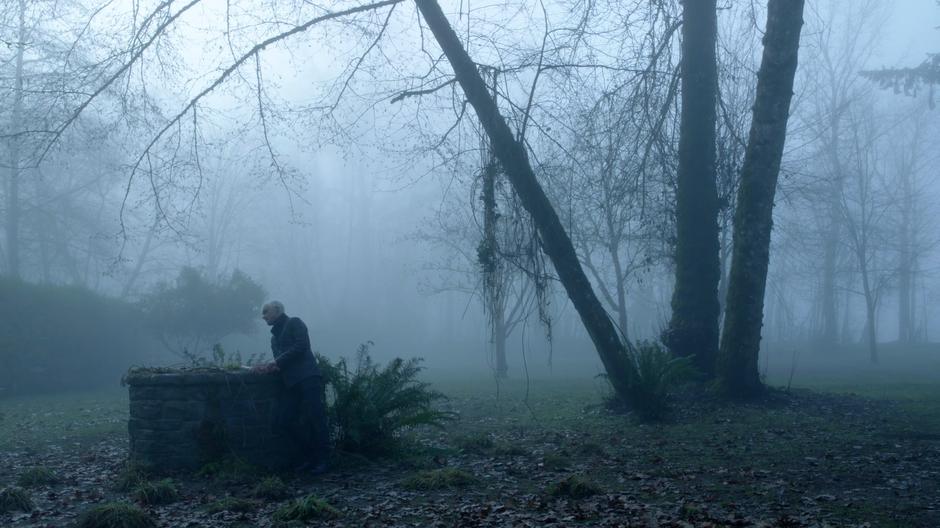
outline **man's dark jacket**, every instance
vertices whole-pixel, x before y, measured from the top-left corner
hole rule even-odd
[[[312,352],[307,328],[301,319],[281,314],[275,321],[271,329],[271,346],[275,361],[281,374],[282,379],[287,387],[291,387],[307,378],[321,375],[317,362]]]

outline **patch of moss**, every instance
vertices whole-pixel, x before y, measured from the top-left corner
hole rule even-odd
[[[290,495],[290,491],[285,484],[282,479],[276,476],[263,478],[259,483],[255,485],[251,492],[251,496],[259,499],[278,500],[287,499]]]
[[[547,490],[549,494],[554,497],[565,497],[575,499],[579,499],[588,497],[602,493],[602,489],[596,484],[579,475],[570,475],[564,479],[551,485]]]
[[[318,520],[335,519],[341,516],[341,512],[332,506],[324,500],[312,495],[294,500],[280,507],[274,514],[273,519],[278,522],[284,522],[297,521],[306,522],[314,520]]]
[[[88,510],[80,515],[75,525],[76,528],[153,528],[157,526],[153,519],[145,512],[135,505],[123,502],[114,502],[98,505]]]
[[[15,511],[29,512],[33,510],[33,504],[28,493],[24,489],[17,487],[0,488],[0,513],[5,513]]]
[[[480,434],[465,435],[454,438],[454,445],[461,451],[465,453],[482,454],[494,448],[494,443],[490,435],[484,433]]]
[[[402,486],[407,489],[414,490],[438,490],[464,487],[479,482],[474,476],[462,470],[454,468],[443,468],[418,472],[402,481]]]
[[[208,513],[218,513],[223,511],[241,513],[255,512],[261,505],[260,501],[233,497],[225,497],[225,498],[214,501],[206,505],[205,508]]]
[[[131,494],[134,500],[144,505],[159,505],[172,503],[179,499],[179,494],[176,484],[170,479],[163,479],[156,481],[145,481],[141,482],[133,489]]]
[[[33,467],[21,473],[18,477],[17,484],[24,488],[30,488],[56,484],[59,480],[55,474],[49,469],[45,467]]]

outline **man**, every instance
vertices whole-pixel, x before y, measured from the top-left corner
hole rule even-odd
[[[322,474],[328,470],[329,436],[325,404],[323,398],[323,379],[316,360],[312,352],[307,328],[301,319],[287,316],[283,304],[278,301],[270,301],[262,307],[262,318],[272,329],[271,347],[275,362],[255,368],[262,372],[279,372],[286,388],[285,393],[278,405],[274,425],[277,432],[290,437],[300,448],[304,462],[296,469],[300,472],[311,474]]]

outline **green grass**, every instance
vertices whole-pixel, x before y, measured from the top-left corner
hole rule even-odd
[[[272,476],[263,479],[255,485],[251,492],[251,496],[256,498],[270,500],[281,500],[287,498],[291,495],[290,490],[285,484],[281,478],[276,476]]]
[[[305,523],[312,521],[319,520],[334,519],[342,516],[342,513],[324,500],[312,495],[311,495],[292,501],[282,506],[275,511],[273,518],[276,522],[286,523],[292,521],[299,521]]]
[[[418,472],[408,477],[402,481],[402,486],[406,489],[418,491],[443,490],[448,489],[465,487],[478,483],[478,479],[465,471],[454,468],[443,468],[441,469],[427,470]]]
[[[0,514],[15,511],[31,512],[33,508],[33,504],[28,493],[21,488],[14,487],[0,489]]]
[[[172,479],[168,478],[156,481],[143,481],[133,488],[131,495],[135,501],[143,505],[163,505],[172,503],[179,499],[179,491]]]
[[[75,524],[75,528],[155,528],[156,524],[150,516],[138,507],[129,503],[119,502],[113,502],[92,507],[81,514]]]
[[[246,499],[234,497],[225,497],[225,498],[214,501],[205,506],[206,511],[211,514],[218,513],[223,511],[239,513],[249,513],[258,510],[262,503],[257,500]]]
[[[580,499],[585,498],[602,493],[603,491],[601,487],[581,475],[571,475],[562,480],[552,484],[547,490],[548,494],[554,497],[565,497],[573,499]]]
[[[21,472],[17,479],[17,484],[24,488],[31,488],[56,484],[59,480],[55,474],[49,469],[45,467],[34,467]]]
[[[41,450],[50,445],[86,444],[111,436],[127,436],[128,398],[126,389],[116,388],[107,390],[40,395],[22,396],[0,400],[0,446],[0,450],[26,449]]]

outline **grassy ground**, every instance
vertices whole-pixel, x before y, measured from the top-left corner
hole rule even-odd
[[[890,378],[795,377],[791,392],[773,391],[761,403],[725,404],[693,392],[679,396],[673,416],[662,424],[638,424],[628,416],[610,414],[602,405],[607,389],[602,381],[589,379],[510,380],[497,386],[492,380],[434,380],[461,418],[445,430],[426,430],[414,432],[415,450],[395,460],[366,462],[340,458],[337,470],[317,480],[281,475],[290,492],[285,498],[257,501],[251,491],[263,475],[254,474],[221,482],[193,475],[176,475],[181,499],[171,504],[146,507],[160,527],[194,522],[201,526],[271,526],[277,509],[298,504],[289,500],[315,495],[336,509],[338,516],[318,521],[330,526],[674,526],[940,526],[940,383]],[[131,500],[132,492],[113,489],[126,453],[126,391],[103,392],[0,400],[0,487],[12,484],[26,468],[49,467],[61,477],[57,483],[30,490],[38,513],[0,513],[0,526],[62,526],[91,505],[113,500]],[[219,510],[224,501],[240,504],[239,511]],[[770,378],[770,383],[787,383],[787,378]]]

